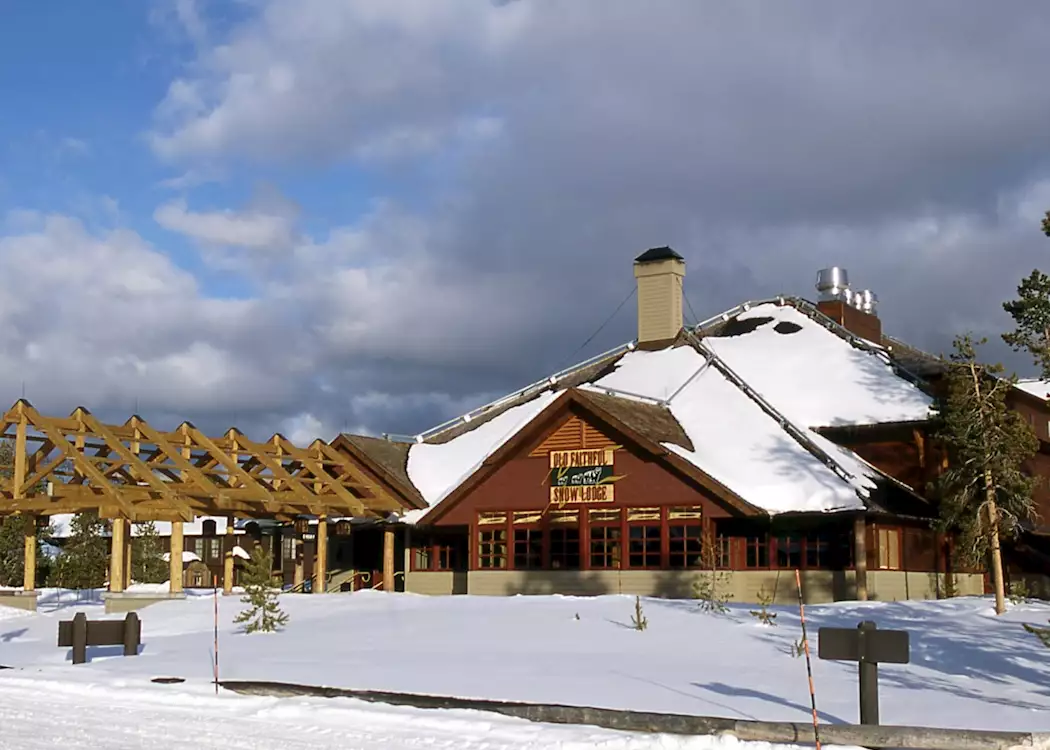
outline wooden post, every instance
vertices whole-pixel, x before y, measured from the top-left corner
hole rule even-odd
[[[140,645],[141,623],[139,616],[134,612],[130,612],[126,616],[124,624],[123,653],[124,657],[131,656],[136,656]]]
[[[223,591],[224,595],[232,594],[234,574],[234,556],[232,551],[226,551],[224,558],[223,583]]]
[[[81,612],[75,615],[72,622],[72,664],[82,664],[86,662],[87,632],[87,618],[85,613]]]
[[[36,530],[37,520],[35,516],[27,516],[24,532],[24,582],[23,587],[26,592],[35,590],[36,576],[37,550]]]
[[[325,593],[326,589],[328,565],[328,524],[326,516],[321,515],[318,520],[317,535],[315,575],[315,580],[313,586],[312,593]]]
[[[182,521],[173,521],[171,525],[169,571],[169,593],[183,592],[183,566],[184,530]]]
[[[857,515],[854,524],[854,562],[856,582],[856,598],[860,601],[868,601],[868,595],[866,524],[864,515]]]
[[[877,627],[875,623],[870,621],[864,621],[858,625],[859,637],[859,644],[858,649],[861,657],[859,661],[859,690],[860,724],[865,725],[879,725],[878,668],[878,663],[873,660],[866,658],[866,642]]]
[[[387,525],[384,529],[383,570],[383,587],[384,591],[391,592],[395,590],[395,543],[394,528]]]
[[[111,522],[110,576],[109,591],[113,593],[124,592],[124,582],[125,564],[124,560],[126,548],[125,535],[127,526],[123,518],[114,518]]]
[[[304,560],[303,543],[301,539],[295,537],[293,547],[294,557],[293,588],[301,591],[304,580]]]
[[[25,494],[23,486],[26,478],[27,442],[27,431],[28,421],[24,414],[20,417],[16,430],[16,435],[14,461],[12,481],[12,497],[16,500],[24,498]],[[36,516],[27,516],[25,520],[24,537],[24,576],[23,587],[25,591],[35,591],[37,554],[36,533]]]
[[[132,584],[132,559],[133,555],[132,534],[132,525],[130,521],[125,521],[125,572],[123,581],[126,588]]]

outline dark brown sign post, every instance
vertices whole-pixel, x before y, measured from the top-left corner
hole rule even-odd
[[[72,647],[72,664],[85,664],[87,646],[114,645],[123,645],[124,649],[123,656],[136,656],[141,642],[141,622],[136,612],[128,613],[124,621],[114,620],[88,621],[86,615],[82,612],[75,615],[72,621],[59,621],[58,636],[58,647]]]
[[[820,628],[818,632],[818,658],[828,660],[857,661],[859,666],[860,725],[879,725],[878,676],[878,663],[906,664],[910,660],[909,636],[908,631],[878,630],[875,622],[863,621],[856,629],[844,628]]]

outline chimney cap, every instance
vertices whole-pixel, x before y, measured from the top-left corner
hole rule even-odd
[[[684,261],[684,258],[668,246],[650,248],[635,259],[634,263],[644,263],[674,260]]]

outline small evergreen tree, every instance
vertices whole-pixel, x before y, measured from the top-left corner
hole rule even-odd
[[[74,515],[70,527],[70,537],[66,540],[60,553],[54,563],[49,583],[53,586],[71,589],[84,589],[99,588],[105,584],[108,559],[108,544],[104,535],[109,523],[98,517],[97,512],[88,511]]]
[[[1046,236],[1050,237],[1050,211],[1047,211],[1044,218],[1042,222],[1042,230]]]
[[[708,533],[703,536],[701,555],[701,562],[703,570],[693,584],[693,597],[699,600],[701,609],[706,612],[724,614],[729,611],[728,602],[734,596],[727,590],[731,584],[731,574],[724,570],[720,570],[718,564],[718,553],[715,534]]]
[[[1034,362],[1040,369],[1040,377],[1045,380],[1050,380],[1050,277],[1038,270],[1033,270],[1027,278],[1023,279],[1017,289],[1018,295],[1017,299],[1003,303],[1004,310],[1010,314],[1015,324],[1015,330],[1002,335],[1003,340],[1017,351],[1027,351],[1032,357]]]
[[[759,610],[749,610],[749,613],[758,620],[760,624],[770,626],[776,626],[776,621],[777,613],[768,611],[773,602],[773,596],[763,587],[757,594],[759,606]]]
[[[245,594],[240,601],[249,607],[240,612],[234,620],[235,624],[245,624],[245,633],[262,632],[273,632],[286,624],[288,617],[279,607],[278,589],[273,586],[272,571],[272,558],[270,552],[258,543],[253,550],[244,570],[244,584]]]
[[[978,363],[975,346],[985,342],[975,342],[967,335],[956,338],[947,378],[947,390],[936,406],[940,423],[936,435],[947,451],[950,466],[938,479],[935,486],[940,497],[941,529],[957,529],[960,533],[959,557],[977,566],[989,558],[996,597],[996,610],[1000,615],[1006,608],[1000,544],[1002,538],[1016,533],[1020,522],[1034,516],[1033,492],[1035,481],[1024,472],[1023,465],[1038,449],[1038,439],[1022,416],[1008,407],[1005,398],[1016,379],[1002,377],[1002,365],[984,366]]]
[[[149,521],[138,526],[138,534],[132,538],[132,577],[134,581],[141,583],[163,583],[169,579],[169,566],[163,556],[163,545],[153,522]]]
[[[646,630],[648,623],[646,618],[643,612],[640,597],[636,596],[635,609],[634,615],[632,617],[632,625],[636,630],[641,631]]]

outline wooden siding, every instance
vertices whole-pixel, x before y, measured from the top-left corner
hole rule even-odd
[[[624,436],[612,434],[593,424],[586,424],[587,440],[602,441],[607,446],[622,445],[615,453],[614,474],[621,477],[615,484],[615,502],[590,505],[574,504],[565,508],[612,508],[658,506],[702,506],[707,517],[725,517],[730,513],[713,494],[688,478],[660,464],[655,459],[630,445]],[[551,449],[551,440],[568,421],[525,446],[485,478],[465,497],[437,522],[438,526],[474,526],[478,511],[543,510],[550,504],[549,463],[547,455]],[[585,421],[583,416],[575,414],[569,420]],[[545,453],[539,450],[545,445]]]
[[[561,426],[556,429],[533,450],[529,453],[529,457],[547,457],[551,451],[606,448],[615,446],[616,442],[601,431],[586,422],[578,416],[570,416]]]

